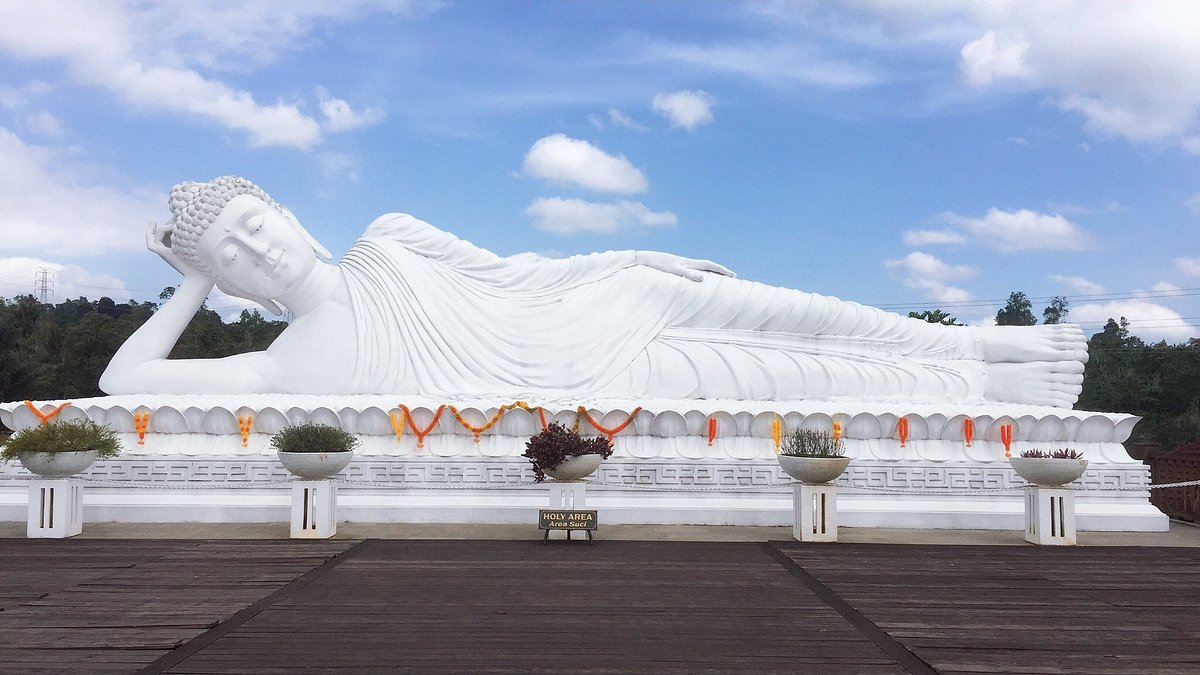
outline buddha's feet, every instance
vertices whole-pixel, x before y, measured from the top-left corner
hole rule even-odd
[[[987,378],[985,396],[988,400],[1069,408],[1073,406],[1082,390],[1084,366],[1088,358],[1086,341],[1081,330],[1077,326],[1066,324],[1023,327],[1003,326],[980,328]]]

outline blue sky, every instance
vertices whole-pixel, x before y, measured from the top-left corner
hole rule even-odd
[[[292,209],[313,234],[340,257],[375,216],[405,211],[504,256],[529,251],[555,256],[623,248],[659,250],[721,262],[745,278],[832,295],[903,312],[939,307],[970,323],[987,323],[1011,291],[1025,291],[1039,314],[1051,295],[1067,296],[1073,318],[1089,333],[1121,314],[1144,339],[1179,342],[1200,334],[1200,21],[1200,2],[916,2],[588,3],[242,2],[0,2],[0,297],[30,291],[38,268],[53,271],[56,297],[154,298],[176,273],[143,247],[147,222],[167,220],[166,196],[173,183],[244,174]],[[210,305],[234,316],[245,303],[220,295]]]

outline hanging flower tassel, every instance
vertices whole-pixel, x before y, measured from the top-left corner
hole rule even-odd
[[[592,426],[603,434],[611,444],[614,437],[630,425],[638,413],[642,410],[641,405],[634,409],[623,423],[613,428],[605,428],[592,418],[584,406],[579,406],[577,410],[578,415],[583,416]]]
[[[782,421],[777,418],[772,423],[772,437],[774,450],[776,454],[780,453],[782,436]]]
[[[537,409],[540,423],[543,431],[548,430],[548,422],[545,416],[544,410],[540,405]]]
[[[718,423],[716,417],[709,417],[708,422],[707,444],[711,447],[718,432]]]
[[[1005,449],[1005,458],[1011,458],[1012,431],[1013,431],[1011,424],[1005,424],[1000,426],[1000,437]]]
[[[840,440],[842,436],[843,428],[841,422],[835,419],[832,423],[832,431],[833,439],[836,441]]]
[[[404,413],[392,412],[389,415],[390,422],[396,438],[397,443],[401,442],[406,422],[406,418]]]
[[[29,410],[40,420],[40,426],[45,426],[66,407],[73,404],[70,402],[64,402],[47,414],[43,414],[30,400],[25,400],[24,403]]]
[[[904,448],[909,434],[909,422],[907,417],[901,417],[897,422],[897,430],[900,443],[900,447]]]
[[[399,406],[409,426],[418,439],[416,448],[424,448],[424,440],[433,430],[436,426],[446,406],[445,404],[439,406],[430,424],[423,430],[418,428],[407,406],[401,404]]]
[[[238,416],[238,424],[242,439],[242,447],[245,448],[248,446],[248,439],[252,427],[254,416],[250,414]]]
[[[975,429],[973,419],[968,417],[963,420],[963,435],[966,447],[971,447]]]
[[[145,436],[148,429],[148,425],[150,418],[150,412],[143,412],[141,413],[135,413],[133,417],[135,430],[138,436],[138,445],[145,445]]]

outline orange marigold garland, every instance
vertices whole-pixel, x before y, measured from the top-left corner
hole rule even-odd
[[[605,436],[610,443],[613,441],[614,436],[618,434],[630,425],[638,413],[642,410],[641,405],[634,409],[623,423],[613,428],[605,428],[592,418],[584,406],[579,406],[577,410],[577,425],[578,423],[578,417],[581,416],[587,420],[592,426]]]
[[[782,434],[782,420],[777,418],[772,421],[772,433],[773,445],[775,453],[778,454],[781,448]]]
[[[40,421],[40,426],[45,426],[66,407],[73,404],[70,402],[65,402],[61,404],[49,413],[44,414],[33,404],[31,400],[25,400],[24,403],[27,407]]]
[[[707,442],[708,446],[712,446],[718,432],[718,420],[714,417],[709,417],[708,421]]]
[[[148,429],[148,425],[150,418],[150,412],[142,412],[140,413],[134,413],[133,417],[135,430],[138,436],[138,445],[145,445],[145,436]]]
[[[497,411],[494,416],[483,425],[478,427],[472,425],[466,420],[462,416],[456,407],[452,405],[447,406],[458,422],[465,428],[473,433],[474,443],[478,444],[480,439],[480,435],[485,432],[497,423],[510,410],[517,407],[528,409],[528,405],[520,400],[513,403],[502,405]],[[543,417],[543,429],[545,427]]]
[[[975,429],[973,419],[968,417],[963,420],[963,434],[966,447],[971,447]]]
[[[408,424],[417,438],[417,448],[424,448],[424,438],[431,433],[436,426],[446,406],[445,404],[439,406],[430,424],[424,429],[418,428],[408,408],[404,404],[400,404],[399,407],[403,413]]]
[[[244,448],[248,446],[248,439],[252,426],[254,417],[251,413],[246,415],[238,416],[238,424],[242,439],[242,447]]]
[[[835,419],[832,423],[832,434],[835,441],[840,440],[842,436],[843,428],[841,422]]]
[[[906,443],[909,433],[909,422],[907,417],[900,417],[897,422],[897,430],[901,448],[906,447]]]
[[[396,438],[397,443],[401,442],[404,430],[406,418],[403,413],[389,412],[389,419]]]

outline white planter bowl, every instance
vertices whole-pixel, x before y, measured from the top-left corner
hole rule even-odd
[[[779,454],[777,458],[784,471],[795,480],[809,484],[820,484],[827,483],[835,479],[845,471],[851,458],[847,457],[826,458],[822,457],[800,457]]]
[[[96,461],[96,450],[89,451],[55,452],[25,453],[18,456],[19,460],[30,472],[45,478],[61,478],[74,475],[85,470]]]
[[[342,471],[352,459],[354,452],[350,451],[321,453],[317,452],[291,452],[277,451],[277,455],[280,461],[287,470],[295,475],[308,480],[318,480],[328,478]]]
[[[603,459],[602,455],[594,454],[567,457],[555,467],[545,469],[545,474],[556,480],[566,482],[579,480],[595,472],[599,467]]]
[[[1011,457],[1009,461],[1017,474],[1030,483],[1046,487],[1059,487],[1080,478],[1088,466],[1088,461],[1083,459],[1065,459],[1043,458]]]

